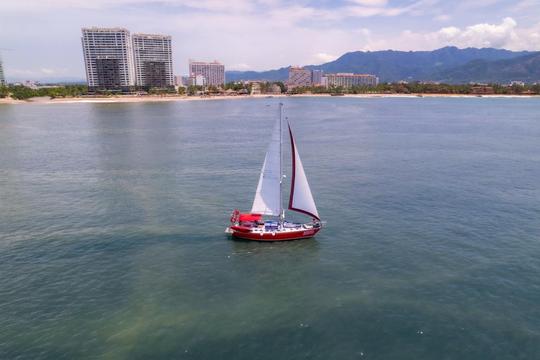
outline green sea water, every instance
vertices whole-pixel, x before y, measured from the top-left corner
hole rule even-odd
[[[129,104],[0,105],[0,359],[540,359],[540,99],[432,98],[289,98]],[[237,242],[223,234],[233,208],[249,211],[279,102],[283,100],[321,217],[328,223],[315,239],[281,243]]]

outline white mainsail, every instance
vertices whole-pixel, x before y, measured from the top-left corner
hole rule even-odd
[[[266,155],[261,172],[256,192],[251,211],[251,213],[264,215],[279,216],[281,212],[281,192],[280,188],[281,176],[281,117],[276,122],[272,134],[270,143]]]
[[[292,173],[291,190],[289,202],[289,209],[295,211],[303,213],[312,217],[318,220],[320,220],[318,213],[306,176],[293,136],[289,123],[289,133],[291,142],[292,162]]]

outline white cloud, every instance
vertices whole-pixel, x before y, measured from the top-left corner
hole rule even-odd
[[[516,28],[517,24],[515,20],[507,16],[500,24],[493,24],[483,23],[470,26],[462,30],[454,27],[444,28],[439,31],[439,35],[446,41],[455,45],[466,47],[494,47],[498,48],[506,46],[517,39]]]
[[[343,15],[350,17],[362,17],[385,16],[396,16],[407,12],[407,8],[378,7],[362,6],[349,6],[345,11]]]
[[[350,2],[358,5],[367,6],[384,6],[389,2],[386,0],[350,0]]]
[[[497,24],[483,23],[467,26],[462,28],[454,26],[444,27],[436,31],[423,33],[407,30],[403,31],[392,38],[381,38],[371,39],[367,47],[371,49],[377,49],[390,48],[398,50],[430,50],[446,46],[456,46],[461,48],[470,47],[486,47],[503,48],[513,50],[540,50],[540,23],[532,27],[518,27],[517,22],[513,18],[507,17]]]
[[[317,53],[313,56],[313,60],[312,63],[315,64],[319,64],[329,62],[334,60],[338,58],[339,56],[329,54],[321,52],[322,53]]]
[[[228,66],[228,70],[234,70],[243,71],[250,70],[253,68],[249,65],[244,63],[240,63],[236,64],[233,64]]]
[[[440,14],[442,15],[439,15],[434,18],[436,21],[445,22],[449,20],[450,20],[451,17],[449,15],[445,14]]]
[[[55,74],[58,72],[54,69],[46,68],[42,68],[40,69],[43,74],[50,75]]]
[[[450,41],[461,34],[461,30],[460,29],[456,27],[450,26],[451,27],[446,27],[439,30],[438,35],[446,41]]]

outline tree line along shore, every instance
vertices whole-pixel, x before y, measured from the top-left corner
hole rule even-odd
[[[196,86],[180,87],[176,89],[145,89],[129,93],[129,95],[155,95],[172,96],[176,95],[189,96],[249,95],[254,93],[254,86],[256,86],[256,93],[272,95],[283,93],[294,95],[299,94],[328,94],[332,95],[351,94],[396,94],[471,95],[540,95],[540,84],[515,84],[511,85],[491,84],[465,84],[461,85],[417,82],[383,83],[376,86],[354,86],[349,88],[339,87],[296,87],[288,89],[283,82],[237,82],[228,83],[221,87],[211,86]],[[111,91],[90,91],[86,85],[69,85],[47,86],[33,88],[22,85],[0,86],[0,98],[9,98],[17,100],[26,100],[36,97],[65,98],[123,96],[128,94]]]

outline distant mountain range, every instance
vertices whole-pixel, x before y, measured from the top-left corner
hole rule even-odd
[[[486,48],[472,48],[460,49],[456,47],[446,47],[432,51],[395,51],[391,50],[368,52],[359,51],[346,53],[334,61],[319,65],[305,66],[311,69],[320,69],[327,73],[345,72],[374,74],[378,76],[381,82],[393,82],[402,80],[411,81],[437,81],[451,83],[486,82],[506,83],[513,80],[528,82],[540,81],[540,52],[521,51],[517,52],[502,49]],[[227,71],[226,76],[226,81],[251,80],[285,81],[288,76],[288,66],[279,69],[261,72],[249,71]]]

